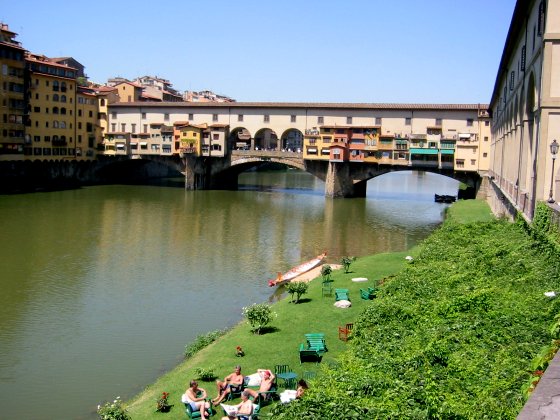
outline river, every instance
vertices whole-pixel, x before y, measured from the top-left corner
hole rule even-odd
[[[154,186],[124,185],[98,186],[66,191],[0,196],[0,410],[1,419],[93,419],[97,404],[118,396],[128,399],[182,360],[183,347],[201,333],[233,325],[240,320],[243,305],[275,299],[273,292],[267,285],[268,278],[326,250],[329,254],[328,262],[337,263],[343,255],[358,256],[381,252],[406,250],[428,236],[442,221],[445,205],[433,202],[433,194],[456,194],[458,182],[432,173],[399,172],[369,180],[367,198],[330,200],[324,197],[324,184],[308,174],[291,170],[284,172],[253,172],[240,175],[240,191],[185,191],[171,182]]]

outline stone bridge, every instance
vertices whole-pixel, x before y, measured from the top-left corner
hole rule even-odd
[[[474,191],[478,191],[481,181],[480,175],[476,172],[457,172],[450,168],[442,168],[431,166],[425,166],[414,162],[410,165],[399,165],[352,162],[333,162],[325,160],[303,160],[303,153],[260,150],[233,150],[230,155],[224,158],[195,157],[187,156],[184,160],[185,188],[190,190],[201,189],[237,189],[238,185],[237,180],[239,174],[264,163],[273,163],[282,164],[308,172],[325,182],[325,195],[329,197],[365,197],[368,180],[390,172],[399,171],[421,170],[436,173],[450,177],[464,183]]]

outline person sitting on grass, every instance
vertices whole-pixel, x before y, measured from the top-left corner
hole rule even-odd
[[[265,400],[268,396],[266,393],[271,390],[275,383],[276,376],[269,370],[263,369],[258,369],[257,371],[262,377],[260,385],[259,390],[257,391],[250,389],[245,389],[254,399],[256,402],[259,395],[262,395]]]
[[[231,392],[240,392],[242,389],[244,378],[241,372],[241,368],[239,365],[235,367],[235,371],[229,375],[224,378],[224,381],[216,381],[217,388],[218,392],[218,396],[212,400],[213,405],[217,405],[223,401]]]
[[[200,411],[200,417],[202,420],[206,420],[209,416],[208,408],[210,408],[210,404],[206,401],[207,395],[206,391],[202,388],[199,388],[197,381],[191,380],[188,388],[182,396],[182,402],[190,405],[193,412]]]
[[[253,412],[253,403],[249,399],[249,393],[247,389],[241,393],[241,403],[233,407],[233,411],[229,412],[227,416],[222,417],[222,420],[234,420],[232,419],[241,420],[248,420]]]

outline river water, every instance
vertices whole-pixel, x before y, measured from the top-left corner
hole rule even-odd
[[[267,279],[327,249],[331,263],[337,263],[344,254],[358,256],[381,252],[406,250],[420,241],[442,222],[444,205],[433,202],[433,194],[457,194],[457,181],[430,173],[402,172],[387,174],[369,182],[366,199],[325,199],[324,184],[305,172],[291,171],[241,174],[239,191],[185,191],[172,182],[156,186],[97,186],[68,191],[0,196],[0,419],[88,419],[94,417],[97,404],[118,396],[128,399],[182,360],[183,347],[201,333],[233,325],[241,319],[241,307],[275,298],[267,284]]]

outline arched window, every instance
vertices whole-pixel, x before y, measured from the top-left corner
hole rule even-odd
[[[53,120],[53,128],[59,128],[59,122],[55,120],[54,122]]]
[[[65,129],[66,127],[66,123],[64,121],[60,121],[59,128]]]
[[[52,137],[52,141],[55,142],[59,140],[59,139],[58,135],[55,135]]]
[[[59,108],[57,107],[53,107],[52,109],[52,113],[55,114],[59,114]]]
[[[57,94],[53,94],[53,101],[54,101],[58,102],[59,100],[59,95]]]
[[[62,81],[64,82],[61,82],[61,92],[66,92],[66,82]]]
[[[60,102],[62,102],[66,103],[67,100],[66,95],[61,95],[60,100]]]
[[[65,107],[61,107],[60,110],[60,114],[65,115],[66,115],[66,109]]]
[[[60,138],[60,140],[65,142],[66,140],[66,138],[63,134]]]
[[[52,85],[53,87],[53,91],[59,91],[59,82],[56,80],[54,80]]]

